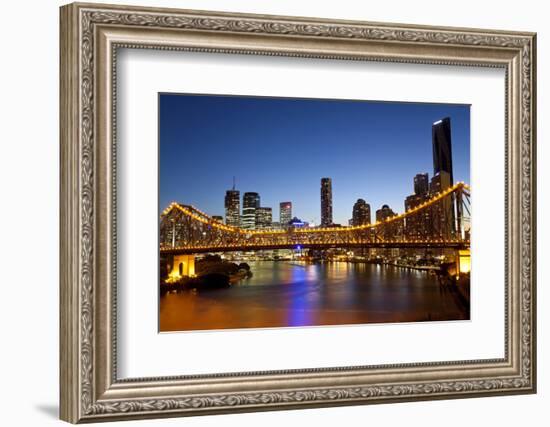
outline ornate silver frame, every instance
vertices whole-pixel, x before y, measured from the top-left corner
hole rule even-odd
[[[74,423],[83,422],[327,406],[528,393],[536,391],[535,286],[536,211],[535,172],[535,33],[525,33],[346,21],[88,4],[73,4],[61,7],[61,37],[60,130],[61,140],[60,349],[61,419]],[[114,225],[116,217],[114,180],[116,161],[114,155],[116,84],[115,68],[117,47],[144,48],[340,59],[503,67],[506,71],[506,231],[506,291],[505,357],[501,359],[242,373],[166,378],[116,379],[116,236]]]

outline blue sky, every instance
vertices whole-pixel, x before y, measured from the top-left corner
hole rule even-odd
[[[280,201],[293,202],[293,215],[307,221],[320,223],[320,178],[332,177],[334,222],[346,225],[351,215],[353,205],[358,198],[364,198],[371,206],[372,214],[385,203],[398,213],[404,211],[404,198],[413,192],[413,176],[418,173],[433,175],[431,124],[444,117],[451,117],[454,180],[469,182],[470,168],[470,107],[465,105],[279,98],[170,94],[159,94],[160,211],[172,201],[193,205],[211,215],[224,215],[224,194],[232,185],[233,175],[241,195],[248,191],[259,192],[262,206],[273,207],[273,220],[278,221]]]

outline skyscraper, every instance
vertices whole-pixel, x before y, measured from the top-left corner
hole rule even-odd
[[[410,215],[405,218],[405,231],[408,238],[415,239],[419,239],[426,238],[426,233],[427,233],[430,220],[430,209],[425,209]],[[413,209],[430,199],[428,193],[423,194],[414,194],[410,195],[406,198],[404,203],[405,211],[408,211]]]
[[[364,199],[358,199],[353,207],[351,225],[358,226],[370,224],[371,213],[370,206]]]
[[[430,212],[429,208],[424,210],[410,215],[405,219],[405,232],[408,238],[413,239],[420,239],[425,238],[428,231],[430,220]],[[414,176],[414,193],[406,198],[404,203],[405,211],[408,211],[420,205],[428,200],[430,196],[430,186],[428,173],[419,173]]]
[[[225,197],[225,220],[226,224],[231,226],[238,227],[240,226],[240,191],[233,189],[231,190],[227,190]]]
[[[268,229],[272,227],[272,207],[257,207],[256,210],[256,229]]]
[[[423,195],[429,192],[429,180],[428,173],[423,173],[425,174],[419,174],[415,175],[414,180],[414,194],[417,195]]]
[[[289,202],[281,202],[280,204],[280,208],[279,219],[280,225],[283,229],[288,227],[290,222],[292,218],[292,203],[288,201]]]
[[[332,210],[332,185],[331,178],[322,178],[321,181],[321,226],[326,227],[332,225],[333,221]]]
[[[438,203],[434,204],[430,209],[430,214],[432,219],[431,224],[431,234],[433,238],[444,239],[449,239],[454,235],[455,227],[455,213],[454,209],[455,203],[455,199],[453,193],[450,196],[443,199]],[[430,183],[430,194],[432,197],[437,195],[447,188],[451,187],[451,181],[450,174],[445,171],[441,171],[433,177]]]
[[[247,229],[255,229],[256,225],[256,209],[260,207],[260,197],[258,193],[254,192],[245,192],[243,198],[243,211],[242,228]]]
[[[384,227],[382,233],[381,237],[388,240],[393,239],[397,236],[401,235],[403,230],[403,225],[404,223],[402,219],[397,219],[399,220],[394,220],[389,224]],[[395,217],[396,213],[386,204],[376,211],[376,222],[382,222],[389,218]]]
[[[451,127],[450,118],[446,117],[433,123],[432,128],[432,143],[433,155],[434,175],[444,172],[448,173],[450,177],[450,186],[454,184],[453,174],[452,155],[451,132]]]
[[[440,171],[438,174],[433,176],[430,183],[430,192],[433,196],[452,186],[451,181],[450,174],[445,171]]]
[[[446,117],[432,124],[432,143],[433,153],[434,175],[430,184],[430,191],[432,195],[439,193],[454,185],[452,158],[451,129],[450,118]],[[433,233],[435,237],[446,239],[450,238],[454,235],[455,227],[454,196],[449,197],[436,204],[432,210],[433,226]]]
[[[376,211],[376,221],[379,222],[383,221],[387,218],[393,217],[396,213],[386,204]]]

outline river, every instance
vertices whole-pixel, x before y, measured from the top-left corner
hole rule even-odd
[[[274,327],[427,321],[434,320],[464,320],[469,318],[469,310],[453,290],[440,286],[436,277],[426,272],[397,267],[372,264],[337,262],[319,264],[279,261],[249,262],[253,276],[242,280],[230,288],[204,292],[188,291],[164,294],[160,298],[160,328],[161,332],[172,331]]]

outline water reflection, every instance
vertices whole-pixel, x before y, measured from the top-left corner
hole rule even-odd
[[[452,291],[440,287],[435,277],[423,272],[394,267],[366,264],[339,263],[313,264],[262,261],[250,263],[253,276],[242,280],[231,288],[199,293],[190,291],[163,295],[160,301],[160,321],[161,331],[299,326],[439,320],[456,320],[469,318],[468,310]]]

